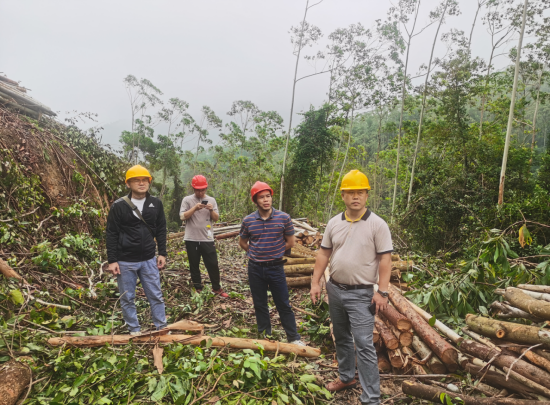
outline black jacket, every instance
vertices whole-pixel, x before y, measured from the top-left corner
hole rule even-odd
[[[127,203],[121,198],[115,201],[111,207],[107,221],[107,250],[109,263],[121,261],[130,262],[139,262],[151,259],[155,256],[157,242],[159,255],[166,256],[166,236],[167,232],[165,216],[161,200],[147,193],[143,209],[142,216],[155,235],[156,243],[151,233],[142,220],[135,216]],[[130,192],[128,198],[132,197]]]

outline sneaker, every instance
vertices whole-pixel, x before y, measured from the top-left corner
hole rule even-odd
[[[357,381],[354,379],[348,383],[345,383],[340,380],[340,378],[338,378],[333,381],[326,384],[325,388],[331,392],[336,392],[347,389],[356,387]]]
[[[130,335],[133,336],[140,336],[142,335],[141,331],[136,331],[138,332],[130,332]]]
[[[228,294],[224,292],[222,288],[221,288],[217,290],[212,290],[212,292],[218,296],[222,297],[223,298],[228,298],[229,296]]]
[[[292,344],[302,346],[306,346],[306,345],[303,341],[299,340],[295,340],[289,343]]]

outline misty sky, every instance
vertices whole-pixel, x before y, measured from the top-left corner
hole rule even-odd
[[[72,111],[98,113],[98,124],[105,127],[103,141],[116,146],[120,131],[130,128],[130,109],[122,78],[129,74],[148,79],[164,92],[164,98],[178,97],[190,103],[190,112],[198,117],[200,106],[209,105],[227,123],[226,113],[234,100],[251,100],[263,110],[277,110],[288,124],[295,59],[290,41],[289,28],[301,22],[306,0],[200,0],[190,1],[82,0],[78,1],[60,0],[0,0],[0,72],[30,89],[29,94],[65,117]],[[376,19],[384,19],[391,4],[388,0],[325,0],[308,11],[308,21],[321,29],[324,35],[323,44],[334,29],[359,22],[370,28]],[[295,113],[306,110],[310,105],[319,106],[326,98],[329,77],[325,74],[301,81],[297,86]],[[433,26],[416,39],[411,50],[411,73],[417,72],[420,64],[427,63],[435,30]],[[469,34],[478,0],[460,0],[463,15],[449,18],[441,33],[457,27]],[[490,49],[489,37],[479,19],[472,46],[473,54],[486,57]],[[423,0],[418,23],[426,22],[428,14],[437,4],[437,0]],[[314,67],[302,60],[298,76],[314,73]],[[497,67],[509,62],[505,56],[496,61]],[[440,41],[435,53],[443,54],[445,47]]]

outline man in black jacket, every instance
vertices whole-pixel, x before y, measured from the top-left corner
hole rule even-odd
[[[158,330],[167,327],[164,301],[161,289],[159,270],[165,267],[166,261],[166,221],[162,203],[158,198],[151,196],[148,192],[152,178],[146,168],[136,165],[128,170],[126,174],[126,185],[131,190],[129,194],[115,201],[110,210],[107,221],[107,248],[109,267],[109,272],[116,276],[120,294],[120,300],[123,316],[131,335],[140,335],[140,328],[135,303],[135,292],[138,277],[150,304],[153,322]],[[159,256],[155,258],[157,243]]]

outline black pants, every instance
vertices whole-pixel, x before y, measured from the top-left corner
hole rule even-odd
[[[202,289],[201,277],[199,265],[200,266],[201,256],[209,275],[213,290],[217,290],[221,288],[220,283],[220,275],[218,263],[217,253],[214,242],[205,242],[185,241],[192,281],[196,289]]]

